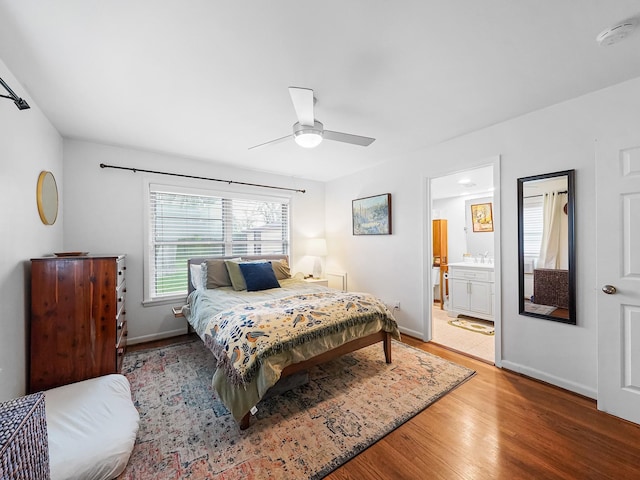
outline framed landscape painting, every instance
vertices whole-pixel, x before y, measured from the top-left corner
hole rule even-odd
[[[352,209],[353,235],[388,235],[392,233],[391,194],[387,193],[374,196],[352,200]]]

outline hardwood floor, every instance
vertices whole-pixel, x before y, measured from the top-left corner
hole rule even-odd
[[[626,422],[597,410],[594,401],[563,390],[495,367],[404,335],[403,339],[408,344],[476,370],[476,375],[327,477],[332,480],[397,479],[610,479],[640,479],[640,426]]]
[[[619,419],[597,410],[594,401],[462,355],[404,335],[403,340],[408,344],[476,370],[475,376],[328,476],[330,480],[419,479],[463,479],[476,480],[493,479],[640,479],[640,426]],[[149,348],[146,344],[131,349]]]

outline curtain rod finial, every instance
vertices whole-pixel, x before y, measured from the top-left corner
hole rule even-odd
[[[0,97],[6,98],[12,100],[19,110],[25,110],[31,108],[26,101],[20,97],[19,98],[8,85],[0,77],[0,85],[6,90],[9,95],[0,95]]]
[[[21,98],[16,99],[18,100],[14,100],[14,102],[19,110],[23,110],[30,109],[30,107],[28,103],[23,99]]]

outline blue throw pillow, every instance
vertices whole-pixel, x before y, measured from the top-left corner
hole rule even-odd
[[[273,288],[281,288],[270,262],[266,262],[264,263],[238,263],[247,287],[247,291],[258,291]]]

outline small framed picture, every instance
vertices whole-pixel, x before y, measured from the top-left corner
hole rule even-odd
[[[387,193],[374,196],[352,200],[352,209],[353,235],[390,235],[392,232],[391,193]]]
[[[473,232],[494,232],[492,212],[492,203],[484,203],[480,204],[471,205],[471,209]]]

